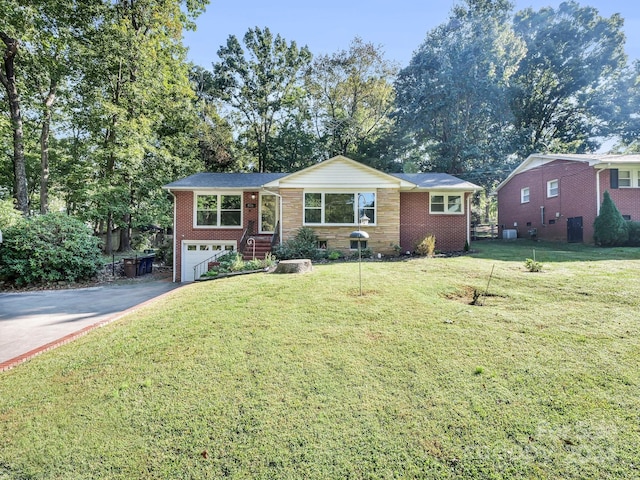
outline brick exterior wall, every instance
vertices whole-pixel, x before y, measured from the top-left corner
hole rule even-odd
[[[554,241],[568,241],[568,219],[582,216],[583,232],[583,242],[593,243],[593,225],[605,191],[609,191],[612,199],[623,215],[630,215],[632,220],[640,221],[640,189],[634,188],[610,189],[610,172],[604,169],[600,174],[600,199],[597,198],[597,170],[584,162],[557,160],[516,175],[498,191],[498,223],[502,229],[516,229],[519,237],[528,237],[529,228],[537,228],[537,238]],[[559,192],[557,197],[547,198],[547,181],[558,179]],[[521,189],[526,187],[530,188],[530,202],[521,204]],[[541,207],[544,207],[544,223],[541,213]]]
[[[399,243],[400,235],[400,224],[399,191],[394,189],[377,189],[376,196],[376,210],[377,218],[376,225],[370,225],[362,229],[370,235],[368,246],[376,253],[381,253],[386,255],[394,253],[393,246]],[[282,189],[280,193],[283,199],[283,242],[295,236],[297,230],[303,226],[303,189]],[[344,226],[336,227],[312,226],[319,239],[327,241],[327,248],[340,250],[348,252],[350,248],[350,240],[349,235],[358,228],[354,226]]]
[[[400,245],[403,251],[414,251],[416,244],[427,235],[432,234],[436,235],[436,249],[442,251],[458,251],[463,249],[466,239],[469,214],[467,210],[467,194],[464,201],[465,215],[429,215],[429,193],[402,193],[395,189],[376,189],[376,224],[363,228],[370,236],[368,246],[373,252],[388,255],[395,253],[394,246]],[[243,229],[207,228],[194,228],[194,193],[190,191],[175,191],[175,219],[174,242],[175,281],[181,281],[182,249],[182,241],[227,240],[235,240],[239,244],[244,230],[252,219],[255,223],[255,229],[259,228],[258,192],[245,192],[243,199]],[[283,215],[281,217],[283,242],[293,237],[303,224],[303,189],[281,189]],[[350,236],[357,226],[334,227],[312,226],[320,240],[326,240],[328,248],[350,252]],[[256,204],[254,208],[247,207],[248,204]],[[251,193],[256,195],[256,199],[251,199]]]
[[[401,222],[400,229],[401,233],[400,244],[402,251],[414,251],[417,245],[428,235],[434,235],[436,239],[436,251],[459,251],[463,250],[467,237],[467,231],[469,215],[467,208],[467,200],[470,194],[466,194],[464,198],[464,207],[465,213],[461,215],[435,214],[429,214],[429,192],[403,192],[400,196],[400,214]]]
[[[175,214],[174,247],[175,281],[180,282],[181,280],[182,250],[181,245],[184,240],[190,241],[209,240],[234,240],[239,244],[243,233],[250,221],[254,221],[255,229],[259,228],[258,207],[259,197],[258,192],[246,192],[243,195],[243,228],[237,228],[233,229],[225,228],[194,228],[194,193],[191,191],[175,191]],[[255,204],[255,208],[246,208],[247,204]],[[256,195],[255,199],[251,199],[251,193]]]
[[[610,189],[610,172],[606,170],[600,174],[601,194],[602,196],[605,191],[609,191],[611,198],[622,215],[628,215],[631,221],[640,222],[640,188],[626,188]]]

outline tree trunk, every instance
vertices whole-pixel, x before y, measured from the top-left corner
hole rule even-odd
[[[123,225],[120,229],[120,243],[118,251],[125,252],[131,250],[131,214],[128,213],[123,215]]]
[[[49,171],[49,142],[50,126],[52,114],[52,106],[56,98],[57,86],[57,80],[52,78],[49,91],[43,103],[44,109],[40,140],[41,152],[41,167],[40,190],[40,213],[45,215],[48,211],[48,193]]]
[[[23,133],[23,122],[21,112],[20,97],[18,92],[14,65],[14,61],[18,51],[19,43],[17,39],[10,38],[5,32],[0,31],[0,36],[6,47],[4,53],[3,68],[0,72],[0,81],[6,89],[10,110],[11,123],[13,132],[13,146],[14,152],[13,156],[14,178],[14,194],[17,203],[16,207],[26,216],[29,211],[27,188],[27,180],[24,154]]]

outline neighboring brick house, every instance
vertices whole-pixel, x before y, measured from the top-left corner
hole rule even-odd
[[[192,281],[198,274],[200,266],[226,250],[239,250],[246,256],[263,256],[271,247],[273,242],[281,242],[293,237],[302,226],[312,227],[320,241],[319,247],[345,251],[356,250],[358,245],[349,236],[357,228],[363,213],[369,218],[369,224],[363,229],[371,236],[365,245],[375,253],[386,255],[394,254],[399,246],[403,252],[412,251],[425,236],[432,234],[436,236],[436,249],[442,251],[460,251],[470,239],[470,202],[472,194],[481,188],[447,174],[430,173],[412,174],[386,174],[341,155],[294,173],[199,173],[164,186],[174,197],[174,281]]]
[[[591,155],[581,154],[551,155],[533,154],[521,163],[496,189],[498,201],[498,222],[502,230],[515,230],[518,237],[529,237],[557,241],[593,243],[593,224],[599,212],[605,190],[609,192],[612,199],[623,216],[629,220],[640,221],[640,155]]]

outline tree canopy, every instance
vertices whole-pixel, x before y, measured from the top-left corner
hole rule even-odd
[[[514,165],[532,152],[586,153],[596,151],[606,138],[617,138],[616,152],[640,151],[640,62],[629,65],[624,52],[623,19],[618,15],[604,17],[594,8],[566,0],[557,7],[516,11],[508,0],[465,0],[457,2],[446,22],[430,30],[408,64],[401,69],[386,58],[382,48],[356,36],[346,48],[313,57],[310,49],[265,28],[250,28],[240,40],[231,34],[210,69],[187,62],[182,32],[192,27],[209,0],[102,0],[91,2],[52,0],[0,0],[0,36],[3,61],[0,67],[0,150],[0,200],[6,208],[8,196],[21,214],[62,210],[92,225],[94,232],[105,236],[107,252],[113,248],[118,233],[120,249],[130,248],[132,228],[154,224],[170,226],[170,200],[159,186],[197,171],[294,171],[341,153],[385,171],[437,171],[451,173],[487,187],[506,177]]]

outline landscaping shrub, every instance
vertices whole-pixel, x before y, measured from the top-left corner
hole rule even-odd
[[[324,252],[318,249],[318,238],[314,231],[309,227],[303,227],[297,230],[296,235],[292,238],[275,247],[273,252],[276,257],[281,260],[294,259],[304,259],[318,260],[324,256]]]
[[[330,250],[326,252],[326,259],[334,261],[344,257],[344,255],[341,251],[337,250]]]
[[[23,285],[62,281],[72,282],[93,277],[101,268],[101,253],[98,239],[92,235],[91,230],[80,221],[62,214],[47,214],[21,221],[4,231],[4,242],[0,247],[0,276],[17,285]]]
[[[215,277],[221,274],[236,272],[261,270],[275,265],[275,260],[273,256],[268,253],[264,259],[253,259],[248,261],[244,261],[241,254],[237,252],[229,252],[218,259],[219,265],[203,274],[202,277]]]
[[[628,235],[627,245],[630,246],[636,247],[640,246],[640,222],[628,221],[626,223]]]
[[[601,206],[600,213],[596,218],[594,222],[594,241],[596,245],[605,247],[620,246],[625,244],[629,237],[629,233],[627,223],[624,219],[615,205],[608,192],[604,192],[603,201]]]
[[[20,212],[14,208],[14,204],[13,199],[9,198],[8,199],[0,200],[0,230],[5,230],[19,222],[23,218]]]
[[[419,255],[428,256],[430,257],[433,256],[435,251],[436,239],[434,235],[428,235],[418,244],[416,249]]]

